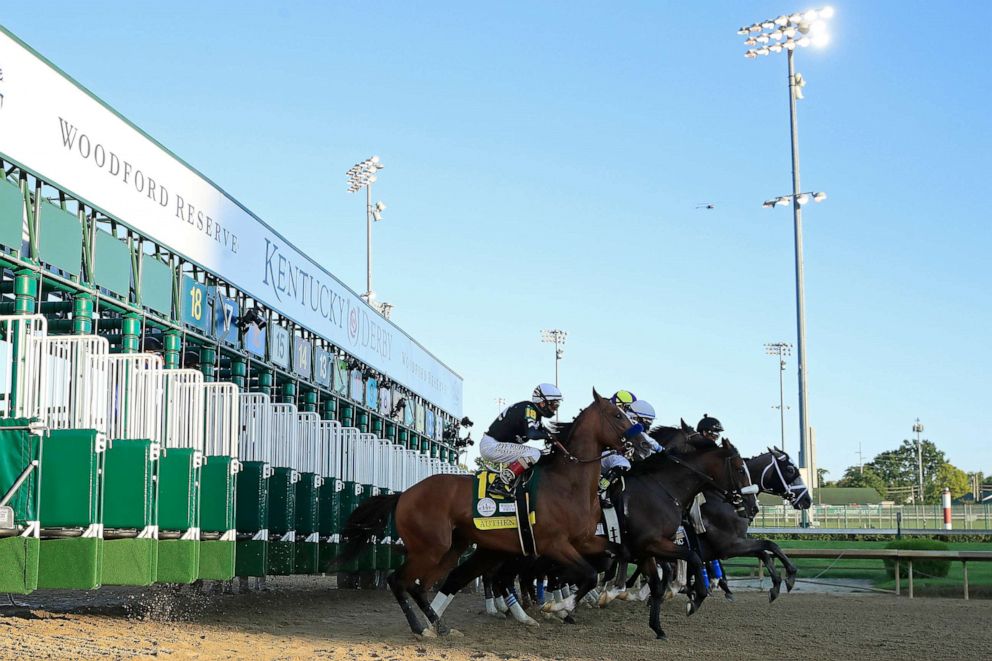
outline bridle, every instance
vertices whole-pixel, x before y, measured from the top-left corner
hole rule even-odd
[[[726,489],[722,488],[713,477],[692,465],[685,462],[673,454],[667,454],[665,458],[682,467],[702,478],[711,488],[719,493],[727,503],[731,504],[740,513],[744,511],[744,493],[755,494],[758,489],[752,485],[749,470],[744,470],[748,485]],[[733,457],[726,457],[725,462],[725,469],[728,476],[732,475],[734,471],[732,464]]]
[[[771,451],[771,458],[769,464],[762,470],[759,482],[759,487],[762,491],[783,497],[791,503],[795,503],[808,493],[808,489],[801,479],[799,479],[800,484],[798,485],[786,481],[779,465],[782,456],[779,452]],[[767,486],[765,483],[766,478],[770,473],[773,467],[780,483],[782,492]],[[788,456],[784,455],[784,459],[788,460]],[[751,471],[747,471],[749,475]]]
[[[571,463],[584,464],[601,461],[602,458],[616,454],[624,454],[629,451],[631,444],[629,440],[625,440],[625,447],[623,453],[616,449],[612,449],[587,459],[582,459],[572,454],[564,444],[555,437],[553,444],[563,455],[565,459]],[[629,439],[640,434],[644,431],[644,427],[639,423],[635,423],[623,433],[622,438]],[[599,410],[600,415],[606,415],[603,411]]]

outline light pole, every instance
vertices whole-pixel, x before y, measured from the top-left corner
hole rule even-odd
[[[383,202],[372,203],[372,184],[376,182],[378,173],[384,166],[377,155],[354,165],[346,173],[349,180],[348,191],[354,193],[364,188],[367,192],[366,209],[367,231],[367,290],[361,297],[387,319],[393,306],[387,303],[377,303],[372,285],[372,223],[382,220],[382,212],[387,208]]]
[[[804,278],[801,206],[807,199],[800,191],[800,176],[796,100],[801,98],[805,80],[794,70],[794,52],[797,47],[805,47],[810,45],[823,46],[829,41],[825,20],[833,16],[833,8],[827,8],[780,16],[776,18],[740,28],[738,34],[747,37],[745,44],[750,48],[744,53],[747,58],[752,59],[783,51],[787,52],[792,166],[792,195],[783,197],[793,206],[796,282],[798,371],[800,446],[799,466],[807,468],[811,485],[816,487],[816,477],[812,470],[813,462],[809,435],[805,330],[804,292]]]
[[[924,497],[924,487],[922,461],[922,451],[920,434],[924,431],[924,426],[920,421],[917,417],[912,429],[916,434],[916,444],[918,467],[918,479],[920,499],[920,503],[922,504]]]
[[[559,375],[558,364],[563,355],[564,350],[563,348],[567,335],[567,331],[557,329],[541,330],[541,341],[544,343],[553,343],[555,346],[555,386],[558,387]]]
[[[506,405],[506,399],[502,397],[496,397],[495,400],[497,407],[497,415],[501,414],[504,409]]]
[[[780,411],[781,448],[786,451],[784,425],[784,374],[786,363],[784,357],[791,355],[792,345],[785,342],[778,342],[776,343],[765,343],[766,354],[778,356],[779,364],[780,398],[780,403],[778,407]]]

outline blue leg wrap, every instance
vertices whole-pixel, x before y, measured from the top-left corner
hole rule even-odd
[[[545,600],[545,584],[544,580],[538,580],[536,586],[536,596],[538,604],[544,604]]]
[[[723,578],[724,575],[721,564],[719,560],[715,560],[711,563],[713,578],[718,581]]]

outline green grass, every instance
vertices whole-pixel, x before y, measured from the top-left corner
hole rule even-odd
[[[877,588],[893,590],[895,586],[894,577],[885,570],[883,561],[862,559],[826,559],[798,558],[793,560],[799,570],[799,579],[868,579]],[[929,596],[962,596],[963,571],[961,562],[952,561],[948,576],[944,578],[927,578],[916,573],[914,577],[914,589],[917,594]],[[871,542],[810,540],[778,540],[779,544],[787,554],[789,548],[838,549],[866,549],[885,548],[888,542],[883,541]],[[992,598],[992,562],[985,561],[968,563],[969,584],[972,597]],[[757,576],[757,560],[739,558],[723,563],[729,576]],[[948,542],[950,550],[992,551],[992,543],[972,542]],[[907,581],[902,580],[902,590],[907,590]]]

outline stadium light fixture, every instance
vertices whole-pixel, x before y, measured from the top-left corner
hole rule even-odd
[[[777,356],[779,361],[780,401],[778,408],[780,412],[780,425],[781,449],[786,452],[784,413],[785,408],[784,401],[784,373],[786,364],[785,357],[791,355],[792,344],[784,342],[777,342],[775,343],[766,343],[764,346],[767,354]]]
[[[809,199],[809,194],[800,193],[800,175],[796,102],[802,98],[803,78],[795,72],[794,57],[797,48],[826,45],[829,41],[827,21],[835,14],[831,6],[781,16],[740,28],[737,34],[747,37],[745,55],[749,59],[757,59],[757,56],[785,51],[787,56],[792,166],[792,194],[766,201],[762,206],[770,208],[792,201],[795,239],[795,252],[798,364],[800,445],[799,466],[806,468],[811,488],[818,486],[815,471],[815,461],[809,432],[805,328],[804,273],[802,243],[802,204]],[[766,47],[752,48],[762,42],[762,36],[774,39],[771,35],[781,33],[784,39],[781,50]],[[824,193],[812,193],[812,199],[817,202],[826,198]]]
[[[372,285],[372,222],[382,220],[382,213],[386,207],[383,202],[372,203],[372,186],[377,180],[377,173],[385,167],[378,156],[373,156],[354,165],[345,172],[348,179],[348,192],[353,193],[366,189],[367,253],[367,290],[361,297],[375,310],[388,319],[393,306],[384,302],[380,303],[375,300],[375,295]]]
[[[555,345],[555,385],[558,386],[559,378],[559,373],[558,364],[563,356],[564,352],[563,348],[567,337],[567,331],[556,329],[549,329],[547,330],[541,330],[541,341],[544,343],[550,343]]]

